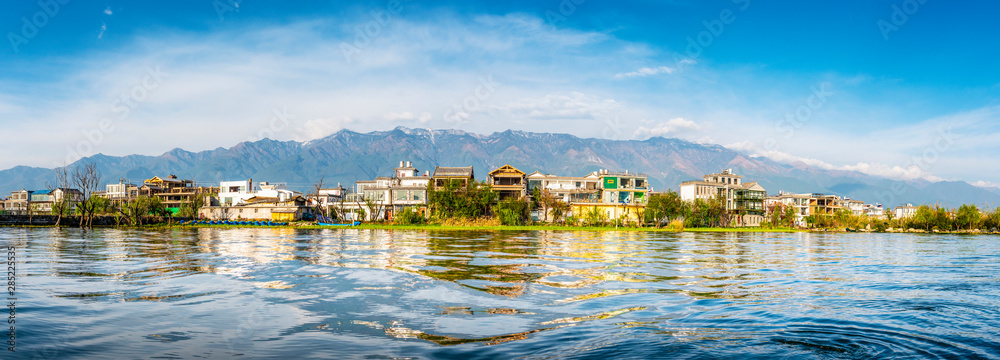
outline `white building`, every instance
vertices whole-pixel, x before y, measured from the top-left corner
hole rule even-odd
[[[560,199],[567,204],[575,202],[595,202],[600,198],[601,192],[601,177],[596,171],[582,177],[574,177],[560,176],[549,174],[542,174],[538,170],[526,176],[527,177],[529,194],[535,189],[548,190],[549,194]]]
[[[779,192],[778,196],[770,197],[765,201],[769,212],[779,208],[778,204],[780,204],[780,208],[787,207],[794,207],[796,216],[795,221],[795,225],[799,227],[803,227],[807,226],[805,218],[811,214],[810,200],[813,196],[810,194],[794,194]]]
[[[909,203],[904,206],[897,206],[894,210],[894,217],[898,219],[908,218],[914,216],[918,208]]]
[[[220,206],[233,206],[246,204],[249,199],[256,198],[274,198],[280,201],[286,201],[302,195],[300,192],[288,190],[285,184],[273,184],[266,182],[258,182],[255,187],[252,179],[242,181],[226,181],[220,182],[219,200]]]
[[[427,189],[431,179],[429,172],[420,173],[409,161],[400,161],[399,167],[395,168],[392,177],[377,177],[373,180],[356,181],[354,194],[347,195],[343,205],[348,216],[352,211],[364,210],[367,220],[391,220],[395,214],[408,207],[424,207],[427,203]],[[352,217],[344,220],[354,220]]]
[[[681,183],[679,195],[683,201],[693,202],[697,199],[710,200],[720,195],[724,198],[726,210],[732,213],[743,213],[742,218],[734,219],[734,225],[743,226],[758,226],[765,220],[764,216],[765,212],[764,203],[766,196],[766,190],[756,182],[744,183],[741,176],[734,174],[733,169],[726,169],[719,173],[704,175],[701,181],[689,181]]]

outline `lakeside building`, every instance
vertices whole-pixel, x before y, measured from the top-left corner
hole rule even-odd
[[[395,214],[412,207],[425,212],[428,201],[427,189],[433,178],[427,171],[422,176],[419,170],[412,166],[412,161],[400,161],[399,167],[395,168],[392,177],[377,177],[373,180],[364,180],[355,182],[355,194],[346,194],[343,202],[338,204],[338,211],[345,215],[347,221],[360,220],[392,220]],[[467,185],[471,180],[472,167],[462,168],[443,168],[439,167],[434,170],[445,169],[439,179],[457,179]],[[462,175],[464,170],[468,170],[469,178]],[[462,169],[457,171],[450,169]],[[365,217],[359,217],[363,213]]]
[[[251,220],[260,221],[269,220],[287,222],[308,219],[315,215],[314,207],[308,206],[308,201],[299,194],[289,198],[254,196],[244,201],[234,205],[221,206],[217,203],[201,207],[198,212],[200,218],[214,220]]]
[[[599,197],[580,197],[569,202],[571,214],[578,217],[582,217],[591,212],[599,211],[609,220],[620,219],[627,222],[637,222],[642,221],[643,212],[648,201],[650,191],[648,186],[647,175],[639,173],[620,172],[603,169],[596,172],[600,185],[598,189]]]
[[[492,171],[488,174],[488,184],[490,184],[493,190],[497,191],[499,199],[513,198],[522,199],[527,197],[527,183],[526,174],[511,165],[507,164]]]
[[[766,216],[770,216],[773,211],[782,211],[786,207],[791,207],[795,209],[795,218],[794,222],[796,226],[801,227],[807,226],[805,218],[811,214],[810,209],[810,204],[811,194],[792,194],[779,191],[779,195],[766,198],[765,202]]]
[[[330,206],[336,205],[345,200],[349,191],[338,183],[336,187],[332,188],[320,188],[317,193],[311,193],[306,196],[307,200],[309,200],[311,204],[324,208],[328,208]]]
[[[914,206],[910,203],[905,204],[907,205],[902,206],[898,206],[894,208],[894,218],[901,219],[913,217],[916,213],[918,207]]]
[[[543,174],[538,171],[526,175],[528,191],[532,192],[536,189],[548,191],[549,195],[557,198],[568,204],[575,202],[594,202],[600,199],[601,191],[601,178],[596,171],[582,177],[575,177],[559,176],[551,174]]]
[[[19,191],[11,192],[11,196],[0,203],[0,210],[4,210],[5,213],[13,215],[27,215],[30,213],[39,215],[46,214],[51,214],[54,204],[63,201],[68,201],[68,207],[66,211],[75,213],[76,205],[83,201],[83,196],[82,192],[74,188],[57,188],[50,190],[43,190],[31,191],[23,189]]]
[[[204,206],[199,209],[199,217],[214,220],[251,220],[294,221],[311,218],[315,213],[309,202],[300,192],[289,190],[285,183],[254,182],[253,179],[235,181],[222,181],[217,189],[217,197],[210,197]]]
[[[844,208],[841,198],[835,195],[828,195],[817,193],[813,193],[810,198],[810,215],[834,215],[839,210]]]
[[[248,203],[250,199],[257,198],[275,198],[281,201],[286,201],[297,196],[302,196],[302,193],[288,189],[286,184],[280,183],[259,182],[255,184],[252,179],[237,181],[221,181],[218,190],[218,201],[221,206],[236,206]]]
[[[101,194],[96,194],[94,195],[106,197],[113,204],[120,205],[138,197],[139,195],[139,186],[132,184],[130,180],[120,179],[117,184],[107,184],[105,187],[105,191]]]
[[[138,195],[148,197],[156,197],[160,199],[162,204],[173,214],[177,213],[182,205],[186,203],[191,203],[195,197],[210,195],[217,195],[220,189],[216,187],[208,187],[196,186],[193,180],[180,179],[175,175],[169,175],[168,177],[162,178],[155,176],[144,181],[142,186],[138,187]]]
[[[431,179],[434,181],[434,188],[437,190],[444,188],[447,183],[455,181],[460,181],[463,187],[475,181],[473,168],[472,166],[464,167],[443,167],[435,166],[435,169]]]
[[[759,226],[765,219],[764,201],[766,197],[766,190],[757,182],[743,183],[742,176],[734,174],[732,169],[726,169],[719,173],[704,175],[702,180],[681,182],[679,195],[683,201],[693,202],[699,199],[707,201],[719,197],[723,199],[726,211],[736,216],[733,221],[733,226]]]
[[[77,204],[83,201],[83,193],[77,189],[71,188],[58,188],[51,190],[41,190],[31,193],[30,206],[34,214],[51,214],[55,204],[63,201],[67,201],[65,211],[71,214],[75,212]]]
[[[13,191],[8,199],[4,203],[4,208],[6,213],[14,215],[27,215],[31,207],[31,196],[35,191],[29,191],[22,188],[20,191]]]
[[[868,204],[863,201],[834,195],[827,195],[819,193],[803,194],[795,194],[780,192],[777,196],[769,197],[765,200],[766,216],[770,216],[771,212],[786,206],[794,206],[796,213],[795,226],[803,227],[807,226],[805,218],[811,215],[834,215],[837,211],[846,210],[857,216],[862,215],[877,218],[885,218],[885,212],[882,204]]]

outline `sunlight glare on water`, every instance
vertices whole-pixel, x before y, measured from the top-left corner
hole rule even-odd
[[[97,230],[8,228],[0,231],[0,241],[18,248],[17,358],[278,358],[775,358],[999,358],[1000,292],[1000,249],[997,236],[892,234],[575,232],[569,231],[453,231],[238,229]]]

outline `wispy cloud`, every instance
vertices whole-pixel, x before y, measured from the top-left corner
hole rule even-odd
[[[702,127],[693,121],[682,118],[674,118],[667,121],[658,123],[652,127],[648,128],[640,125],[635,131],[634,136],[636,138],[642,139],[659,136],[675,136],[682,133],[701,131]]]
[[[107,29],[105,22],[104,24],[103,22],[100,28],[100,31],[98,35],[98,39],[102,39],[104,34]]]
[[[109,15],[109,16],[113,14],[110,6],[108,6],[103,12],[104,14]]]
[[[434,118],[429,112],[423,112],[418,115],[411,112],[403,112],[401,113],[391,112],[384,115],[383,119],[393,122],[412,122],[414,121],[423,124],[427,123]]]
[[[863,162],[852,165],[835,165],[822,160],[793,155],[785,152],[761,150],[755,143],[747,141],[726,145],[725,147],[746,153],[753,157],[765,157],[780,163],[789,164],[802,164],[826,170],[853,171],[865,174],[897,180],[913,180],[922,179],[934,182],[946,180],[934,175],[915,164],[905,166]]]

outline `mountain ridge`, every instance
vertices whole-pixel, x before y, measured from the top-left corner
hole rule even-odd
[[[151,177],[173,174],[207,185],[218,185],[219,181],[251,178],[263,181],[287,183],[291,189],[307,191],[322,177],[327,185],[338,183],[350,188],[355,181],[390,175],[399,161],[412,161],[419,170],[433,172],[433,166],[474,166],[477,179],[484,179],[488,171],[508,163],[528,173],[535,171],[570,176],[581,176],[598,169],[626,170],[648,174],[651,186],[658,191],[668,189],[677,190],[681,181],[701,179],[702,175],[732,168],[747,181],[758,181],[771,195],[783,190],[787,192],[833,194],[891,206],[908,203],[957,205],[971,203],[987,206],[1000,205],[1000,193],[976,187],[966,182],[897,181],[852,171],[826,170],[802,164],[782,164],[766,158],[754,157],[714,144],[701,144],[674,138],[655,137],[644,140],[614,140],[578,137],[567,134],[507,130],[484,135],[453,129],[400,128],[362,133],[344,129],[324,137],[304,142],[266,139],[240,142],[231,147],[191,152],[176,147],[158,156],[142,155],[111,156],[99,154],[84,158],[69,166],[92,161],[103,171],[105,183],[117,182],[121,178],[138,182]],[[0,192],[28,189],[43,189],[55,180],[53,169],[17,166],[0,172]]]

